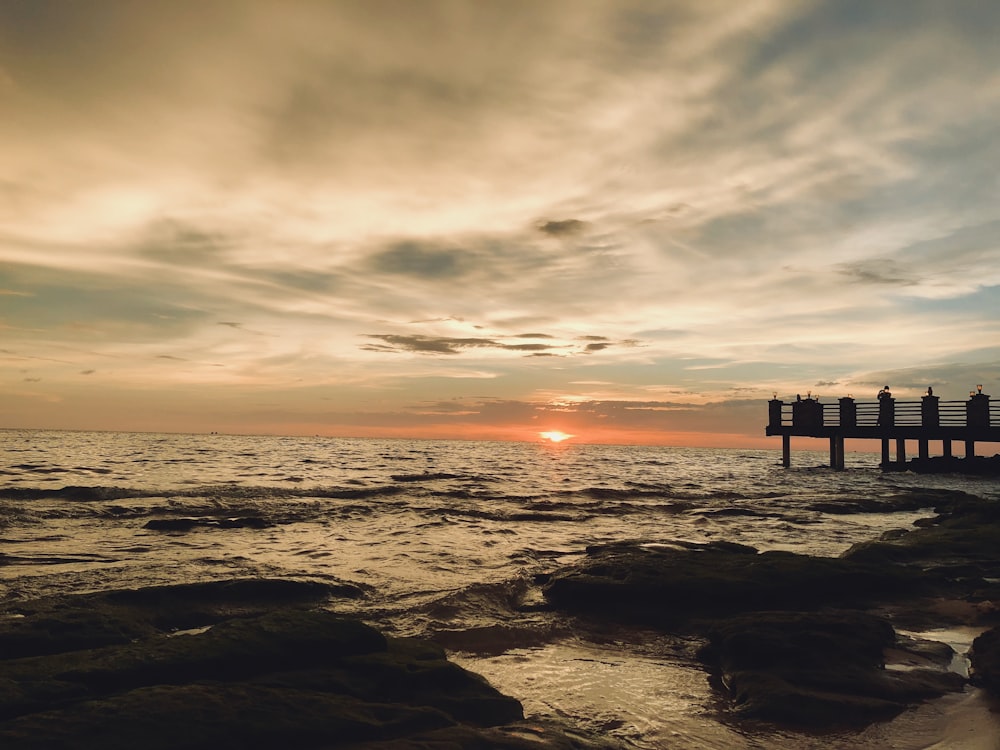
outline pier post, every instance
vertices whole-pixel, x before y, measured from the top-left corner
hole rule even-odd
[[[839,399],[839,411],[840,427],[843,429],[854,429],[857,425],[857,406],[855,400],[851,397],[843,397]]]
[[[901,466],[905,465],[906,461],[906,456],[905,439],[897,438],[896,443],[896,462]]]
[[[883,438],[881,442],[881,462],[882,466],[888,466],[890,463],[890,443],[888,438]]]
[[[952,458],[952,441],[949,439],[943,439],[942,442],[942,450],[944,458]]]
[[[768,406],[769,420],[768,427],[773,429],[781,427],[782,421],[782,410],[783,402],[775,397],[768,402]]]
[[[809,431],[821,429],[823,425],[823,412],[822,405],[815,399],[808,397],[806,399],[798,400],[792,403],[793,427],[803,430]]]
[[[790,467],[790,435],[784,434],[782,437],[782,465],[786,468]]]
[[[965,440],[965,459],[971,459],[975,457],[975,440]]]
[[[918,440],[918,455],[920,460],[925,461],[929,459],[929,441],[922,438]]]
[[[939,397],[932,395],[924,395],[921,401],[921,425],[925,428],[936,428],[940,426]]]
[[[990,418],[989,407],[990,397],[984,394],[980,391],[972,394],[966,406],[967,420],[967,427],[972,430],[987,430],[990,426]]]
[[[879,400],[879,410],[878,425],[885,429],[890,429],[894,426],[895,408],[894,410],[895,400],[893,397],[881,397]]]

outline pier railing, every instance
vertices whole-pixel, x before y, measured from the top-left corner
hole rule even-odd
[[[880,419],[880,413],[885,411],[881,401],[866,402],[850,400],[854,408],[852,422],[850,405],[843,398],[838,402],[820,402],[816,399],[805,399],[798,402],[780,402],[780,420],[774,426],[796,426],[796,405],[811,401],[819,406],[819,417],[815,417],[806,409],[797,421],[803,425],[862,427],[897,426],[925,427],[965,427],[969,422],[970,401],[938,401],[936,411],[932,405],[922,401],[897,401],[892,398],[892,422],[888,423]],[[986,401],[987,419],[981,426],[1000,425],[1000,401],[992,402]]]

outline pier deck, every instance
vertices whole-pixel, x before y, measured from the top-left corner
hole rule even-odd
[[[782,437],[782,461],[784,466],[790,466],[790,437],[827,438],[830,444],[830,466],[836,469],[844,469],[844,439],[877,439],[882,441],[882,465],[892,465],[890,447],[893,440],[896,446],[895,463],[902,466],[906,461],[906,440],[917,440],[919,458],[930,458],[930,442],[941,441],[943,457],[952,457],[952,444],[957,441],[964,444],[965,458],[975,457],[975,443],[1000,442],[1000,403],[991,403],[989,395],[981,393],[981,387],[966,401],[942,401],[935,395],[925,395],[918,401],[898,401],[889,395],[872,402],[855,401],[852,397],[840,398],[837,402],[821,403],[818,398],[809,397],[786,403],[776,398],[769,401],[769,420],[765,435]]]

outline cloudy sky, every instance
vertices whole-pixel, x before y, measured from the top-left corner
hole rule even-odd
[[[1000,391],[1000,6],[986,0],[718,0],[170,0],[0,0],[0,422],[2,426],[519,439],[557,428],[592,442],[760,446],[770,394],[871,397],[886,382],[898,397],[916,396],[931,384],[942,398],[965,398],[973,385]]]

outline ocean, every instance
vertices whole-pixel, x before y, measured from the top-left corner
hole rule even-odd
[[[534,443],[0,430],[0,594],[8,603],[44,595],[251,576],[280,576],[355,583],[368,593],[362,600],[334,604],[392,634],[433,638],[449,649],[451,658],[523,702],[527,716],[554,716],[638,748],[930,748],[937,739],[950,744],[973,721],[995,728],[982,696],[974,688],[918,707],[889,722],[854,731],[815,735],[729,721],[724,704],[692,656],[695,644],[671,635],[629,629],[591,630],[543,606],[535,577],[579,559],[588,545],[624,540],[726,541],[832,557],[860,542],[932,514],[932,503],[956,492],[1000,498],[997,479],[880,472],[876,454],[848,454],[844,473],[826,468],[827,452],[795,452],[792,469],[780,467],[780,441],[772,451]],[[954,629],[933,634],[962,650],[975,634]],[[894,512],[864,512],[874,499],[912,508]]]

